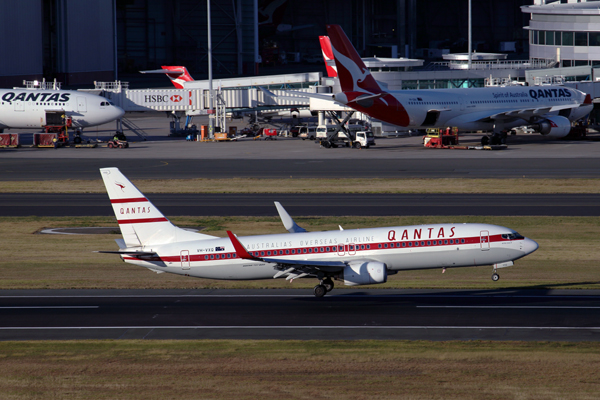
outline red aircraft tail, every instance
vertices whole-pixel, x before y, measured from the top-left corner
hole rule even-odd
[[[173,71],[171,72],[166,72],[167,75],[172,82],[175,87],[179,89],[183,89],[183,83],[186,82],[194,81],[194,80],[189,73],[185,66],[160,66],[164,70]]]
[[[365,91],[374,94],[383,93],[380,87],[372,76],[359,55],[342,29],[339,25],[326,25],[331,43],[341,87],[343,92],[350,92]]]
[[[326,67],[327,75],[329,77],[337,77],[338,75],[332,48],[331,46],[331,42],[328,36],[319,36],[320,43]]]

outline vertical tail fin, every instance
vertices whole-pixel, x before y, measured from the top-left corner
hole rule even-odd
[[[184,230],[173,225],[119,170],[118,168],[101,168],[100,171],[126,246],[130,248],[152,245],[171,243],[176,241],[197,240],[209,239],[214,237]]]
[[[341,87],[343,92],[356,92],[365,91],[374,94],[383,93],[380,87],[372,76],[362,60],[341,27],[338,25],[327,25],[328,33],[331,43]]]
[[[335,64],[335,61],[331,45],[331,42],[328,36],[319,36],[320,43],[328,77],[336,77],[338,76],[337,72],[337,68]]]
[[[175,87],[179,89],[183,89],[184,82],[189,82],[194,80],[189,73],[186,67],[182,66],[160,66],[164,70],[173,71],[171,72],[166,72],[167,75],[172,82]]]

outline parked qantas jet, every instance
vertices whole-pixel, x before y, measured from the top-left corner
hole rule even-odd
[[[82,128],[100,125],[121,118],[124,114],[124,110],[103,97],[85,92],[62,90],[0,89],[0,130],[7,128],[38,128],[46,125],[47,115],[59,113],[72,117],[73,128]]]
[[[339,25],[328,25],[327,29],[331,43],[342,91],[333,95],[335,100],[377,119],[407,128],[454,127],[468,131],[481,130],[494,132],[492,141],[497,141],[502,133],[513,127],[527,125],[532,127],[543,135],[558,138],[565,137],[571,129],[571,122],[585,117],[593,108],[590,96],[580,91],[562,86],[515,86],[478,88],[387,91],[382,90],[370,73],[342,29]],[[490,138],[486,136],[482,140],[486,145]]]
[[[317,232],[308,232],[298,226],[279,203],[275,203],[284,226],[290,233],[239,237],[228,231],[228,239],[187,231],[175,226],[116,168],[104,168],[100,171],[124,239],[117,239],[120,250],[100,252],[118,254],[126,262],[144,267],[159,273],[165,272],[194,277],[225,280],[250,280],[284,278],[290,280],[307,277],[317,278],[320,282],[313,290],[318,298],[334,288],[334,279],[348,285],[361,285],[385,283],[388,276],[402,270],[463,267],[487,265],[493,266],[492,280],[498,281],[497,268],[512,266],[514,261],[535,251],[539,247],[537,243],[508,228],[486,224],[438,224]]]

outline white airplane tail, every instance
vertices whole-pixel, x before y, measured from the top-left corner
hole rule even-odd
[[[183,241],[211,239],[215,237],[185,230],[174,225],[142,194],[140,190],[121,173],[118,168],[102,168],[100,171],[127,249],[132,248]]]

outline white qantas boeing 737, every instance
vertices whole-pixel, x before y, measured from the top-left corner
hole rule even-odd
[[[328,32],[342,91],[333,95],[333,100],[380,120],[411,129],[455,127],[467,131],[481,130],[494,132],[493,141],[510,128],[527,125],[531,126],[543,135],[558,138],[565,137],[570,131],[572,121],[576,121],[586,116],[593,108],[591,97],[580,91],[562,86],[517,86],[474,88],[386,91],[382,90],[370,73],[342,29],[339,25],[327,25]],[[490,138],[486,136],[481,140],[486,143]],[[323,95],[312,95],[323,99]]]
[[[124,114],[124,110],[115,105],[105,98],[97,95],[77,91],[61,90],[2,89],[1,89],[0,90],[0,130],[7,128],[38,128],[48,125],[47,118],[50,114],[60,113],[71,117],[73,128],[82,128],[100,125],[121,118]]]
[[[539,247],[537,243],[508,228],[486,224],[439,224],[316,232],[307,232],[298,226],[279,203],[275,203],[284,226],[291,233],[238,237],[228,231],[228,239],[184,230],[175,226],[116,168],[104,168],[100,171],[123,237],[117,240],[120,250],[100,252],[118,254],[126,262],[144,267],[159,273],[165,272],[194,277],[224,280],[250,280],[284,278],[291,280],[306,277],[318,278],[320,282],[314,289],[315,296],[320,297],[333,289],[335,279],[347,285],[385,284],[388,276],[402,270],[463,267],[487,265],[493,266],[492,280],[498,280],[497,268],[512,266],[514,261],[535,251]]]

